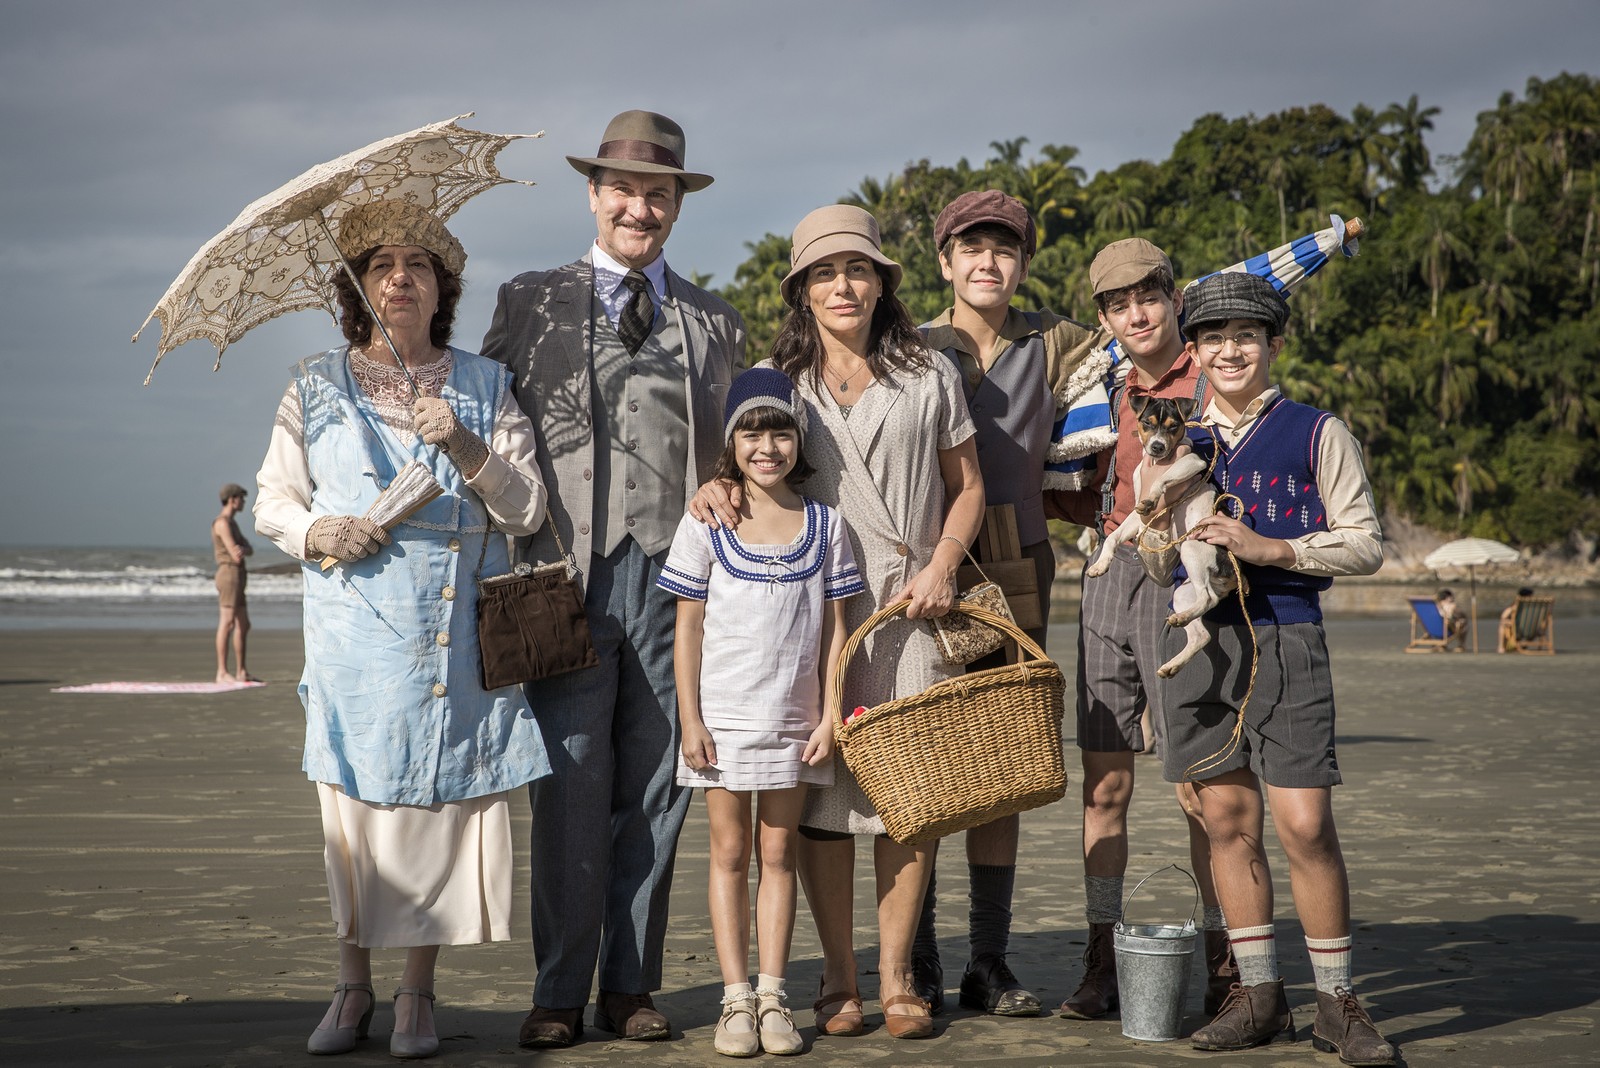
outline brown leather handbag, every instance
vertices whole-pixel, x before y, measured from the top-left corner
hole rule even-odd
[[[547,509],[545,521],[554,533],[561,560],[541,566],[519,563],[508,574],[478,579],[478,627],[482,681],[486,691],[519,684],[599,665],[583,604],[583,592],[577,580],[577,569],[564,548]]]

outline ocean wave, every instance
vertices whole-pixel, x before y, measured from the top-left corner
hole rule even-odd
[[[114,570],[84,570],[68,568],[0,568],[0,601],[79,601],[96,599],[117,600],[215,600],[214,572],[192,567],[130,567]],[[302,581],[298,574],[251,574],[248,579],[247,594],[251,599],[298,601],[302,595]]]

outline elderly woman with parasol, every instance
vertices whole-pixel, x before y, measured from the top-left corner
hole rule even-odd
[[[335,275],[346,345],[300,362],[281,402],[258,481],[257,529],[304,567],[305,668],[299,690],[306,712],[305,772],[317,785],[325,836],[325,862],[340,952],[335,998],[307,1043],[310,1053],[342,1053],[366,1036],[374,1008],[370,955],[373,948],[406,948],[389,1051],[398,1057],[427,1057],[439,1049],[432,1014],[434,968],[439,946],[509,939],[512,846],[507,792],[549,772],[546,751],[520,686],[486,692],[479,681],[476,578],[508,570],[505,536],[531,533],[543,519],[546,496],[535,459],[533,429],[508,390],[508,374],[498,364],[448,345],[466,254],[438,217],[402,200],[376,200],[348,212],[336,240],[350,271]],[[385,525],[370,510],[392,483],[423,470],[422,506]],[[331,569],[316,565],[325,556],[342,562]]]

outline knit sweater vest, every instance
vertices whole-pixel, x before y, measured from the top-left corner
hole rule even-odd
[[[1222,490],[1240,499],[1240,507],[1228,501],[1228,511],[1265,538],[1290,539],[1329,528],[1315,476],[1321,433],[1330,414],[1279,396],[1266,408],[1234,446],[1226,446],[1202,431],[1192,431],[1191,445],[1208,458],[1214,445],[1220,451],[1212,479]],[[1306,574],[1279,567],[1240,563],[1249,588],[1246,601],[1251,623],[1259,626],[1321,621],[1320,592],[1331,587],[1332,578]],[[1231,594],[1205,616],[1209,622],[1238,625],[1244,622],[1237,596]]]

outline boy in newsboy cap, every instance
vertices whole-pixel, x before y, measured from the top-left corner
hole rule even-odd
[[[1040,619],[1048,620],[1050,587],[1055,568],[1041,496],[1052,454],[1067,448],[1053,438],[1059,412],[1083,405],[1098,415],[1074,430],[1075,455],[1090,455],[1115,440],[1106,422],[1103,372],[1075,374],[1094,347],[1097,331],[1048,311],[1022,311],[1009,306],[1036,250],[1036,227],[1025,205],[998,190],[966,192],[948,204],[935,220],[934,236],[943,277],[953,285],[954,305],[920,329],[930,347],[942,351],[960,372],[977,434],[980,467],[989,506],[1012,506],[1024,558],[1033,561]],[[970,957],[960,984],[961,1004],[996,1015],[1037,1017],[1041,1002],[1018,981],[1007,963],[1019,825],[1016,815],[965,832],[970,892],[969,929]],[[918,992],[936,1013],[942,1010],[944,993],[935,922],[935,885],[930,881],[913,953],[913,970]],[[974,671],[1004,664],[1004,651],[967,666]],[[1042,625],[1028,632],[1043,648],[1046,628]]]
[[[1238,981],[1211,1022],[1191,1036],[1197,1050],[1238,1050],[1293,1036],[1292,1017],[1277,966],[1268,860],[1263,845],[1263,782],[1280,843],[1289,859],[1293,894],[1315,977],[1317,1010],[1311,1036],[1316,1047],[1352,1065],[1389,1065],[1395,1056],[1353,994],[1348,880],[1332,812],[1332,787],[1342,782],[1335,754],[1334,704],[1319,596],[1336,575],[1373,574],[1382,563],[1381,532],[1359,448],[1346,426],[1328,413],[1291,401],[1271,385],[1271,367],[1282,348],[1289,306],[1268,281],[1249,274],[1221,274],[1202,280],[1187,291],[1186,353],[1200,365],[1211,391],[1204,419],[1215,431],[1215,479],[1240,500],[1236,519],[1221,513],[1196,523],[1190,535],[1232,553],[1240,563],[1248,590],[1243,605],[1231,598],[1206,616],[1219,632],[1197,663],[1163,683],[1163,773],[1174,784],[1196,781],[1218,890],[1239,972]],[[1184,640],[1181,630],[1167,629],[1164,653],[1175,653]]]

